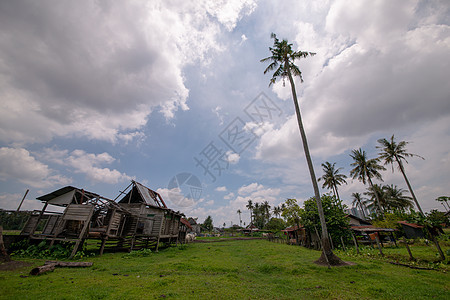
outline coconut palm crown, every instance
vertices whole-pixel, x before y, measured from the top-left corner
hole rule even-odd
[[[383,160],[385,165],[390,164],[392,165],[392,172],[394,169],[394,162],[396,162],[405,180],[411,195],[417,207],[422,215],[424,214],[406,175],[404,167],[402,161],[408,163],[406,158],[413,157],[418,157],[424,159],[424,158],[418,155],[406,152],[406,145],[409,143],[405,141],[395,142],[393,134],[389,140],[384,138],[378,140],[379,145],[376,147],[382,151],[379,154],[379,158]]]
[[[359,206],[360,208],[364,219],[366,219],[366,218],[363,205],[362,203],[364,200],[360,193],[356,192],[352,193],[352,199],[353,197],[352,205],[357,207]]]
[[[264,74],[271,71],[275,70],[270,81],[269,86],[270,86],[276,82],[277,78],[281,77],[283,80],[283,86],[285,82],[285,79],[290,77],[291,75],[300,77],[301,82],[303,82],[302,74],[299,68],[294,63],[294,61],[303,58],[310,56],[313,56],[317,53],[302,51],[293,51],[292,46],[287,40],[280,41],[273,32],[270,37],[274,39],[274,46],[268,48],[273,55],[263,59],[261,59],[261,62],[272,61],[266,69],[265,68]]]
[[[376,158],[372,159],[367,159],[366,152],[360,148],[357,150],[352,150],[352,153],[350,155],[354,161],[351,166],[355,168],[350,171],[350,175],[353,179],[357,179],[364,184],[368,182],[370,187],[373,188],[372,178],[376,178],[383,182],[382,177],[379,171],[386,169],[377,163],[380,161]],[[379,198],[378,194],[375,194],[378,204],[379,213],[383,216],[383,211],[381,203],[381,199]]]
[[[344,183],[346,184],[347,183],[345,179],[347,176],[338,172],[343,168],[335,168],[336,163],[330,164],[332,163],[326,162],[322,164],[324,175],[317,180],[319,181],[323,180],[323,183],[322,188],[326,188],[331,189],[338,200],[340,203],[340,199],[337,186],[338,186]]]

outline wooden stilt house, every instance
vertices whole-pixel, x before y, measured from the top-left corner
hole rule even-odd
[[[158,193],[137,182],[133,181],[116,199],[122,197],[118,202],[88,191],[71,186],[67,186],[43,196],[36,198],[44,202],[44,208],[40,211],[36,211],[30,216],[20,235],[26,236],[31,240],[48,240],[52,246],[55,242],[75,242],[71,259],[81,247],[86,239],[94,239],[101,240],[100,253],[101,255],[106,247],[115,250],[124,249],[131,250],[145,247],[158,246],[162,242],[167,244],[176,243],[184,239],[187,228],[181,221],[183,215],[168,208]],[[50,206],[64,207],[64,212],[51,212],[46,209]]]
[[[135,181],[133,181],[121,195],[125,194],[118,202],[119,206],[129,211],[131,215],[127,216],[122,235],[122,237],[130,239],[130,250],[150,243],[156,243],[156,250],[161,242],[168,243],[178,243],[180,229],[184,226],[181,222],[182,214],[169,209],[166,205],[160,194]]]
[[[32,214],[23,228],[20,234],[27,236],[32,240],[49,240],[51,245],[57,242],[76,242],[71,256],[72,258],[82,245],[85,239],[90,237],[92,233],[94,237],[105,238],[105,234],[114,235],[119,231],[120,222],[107,222],[108,211],[120,209],[122,215],[128,213],[121,208],[113,201],[91,192],[71,186],[67,186],[38,198],[37,199],[44,202],[43,210]],[[47,211],[48,206],[65,207],[62,213]]]

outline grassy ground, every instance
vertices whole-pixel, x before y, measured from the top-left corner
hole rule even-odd
[[[0,299],[33,299],[38,298],[61,299],[148,299],[163,298],[186,299],[378,299],[450,299],[449,275],[442,271],[432,271],[418,270],[392,265],[383,261],[364,256],[353,257],[340,252],[341,259],[354,261],[357,265],[329,269],[315,265],[313,261],[319,257],[319,252],[299,247],[273,243],[263,240],[231,240],[212,243],[196,243],[185,246],[168,248],[157,253],[141,252],[106,254],[101,257],[91,257],[84,260],[95,262],[92,268],[60,268],[50,273],[35,277],[28,276],[31,266],[13,271],[0,271]],[[37,265],[43,264],[43,260],[27,260]]]

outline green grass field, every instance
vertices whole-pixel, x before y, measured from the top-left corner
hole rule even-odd
[[[139,256],[140,252],[107,254],[83,259],[95,263],[91,268],[58,268],[53,272],[34,277],[27,275],[32,267],[27,267],[12,271],[0,271],[0,299],[34,299],[38,298],[59,299],[156,299],[162,298],[185,299],[433,299],[450,299],[450,277],[444,270],[417,270],[390,264],[373,256],[355,256],[341,252],[338,254],[342,259],[356,263],[356,265],[329,269],[315,265],[313,261],[319,257],[320,252],[300,247],[274,243],[264,240],[228,240],[211,243],[195,243],[179,247],[166,248],[158,253],[141,253],[149,256]],[[35,266],[41,265],[45,261],[28,259]]]

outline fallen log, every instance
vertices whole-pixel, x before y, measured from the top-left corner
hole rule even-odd
[[[47,264],[49,265],[45,265],[34,268],[31,270],[30,275],[40,275],[47,272],[53,271],[55,269],[55,265],[53,264]]]
[[[73,262],[53,261],[46,261],[43,266],[36,267],[31,270],[30,275],[40,275],[47,272],[54,271],[55,267],[89,267],[93,265],[93,263],[91,262]]]
[[[399,263],[395,262],[388,262],[391,264],[395,265],[402,266],[414,269],[423,270],[436,270],[436,269],[424,267],[414,266],[406,264]]]

